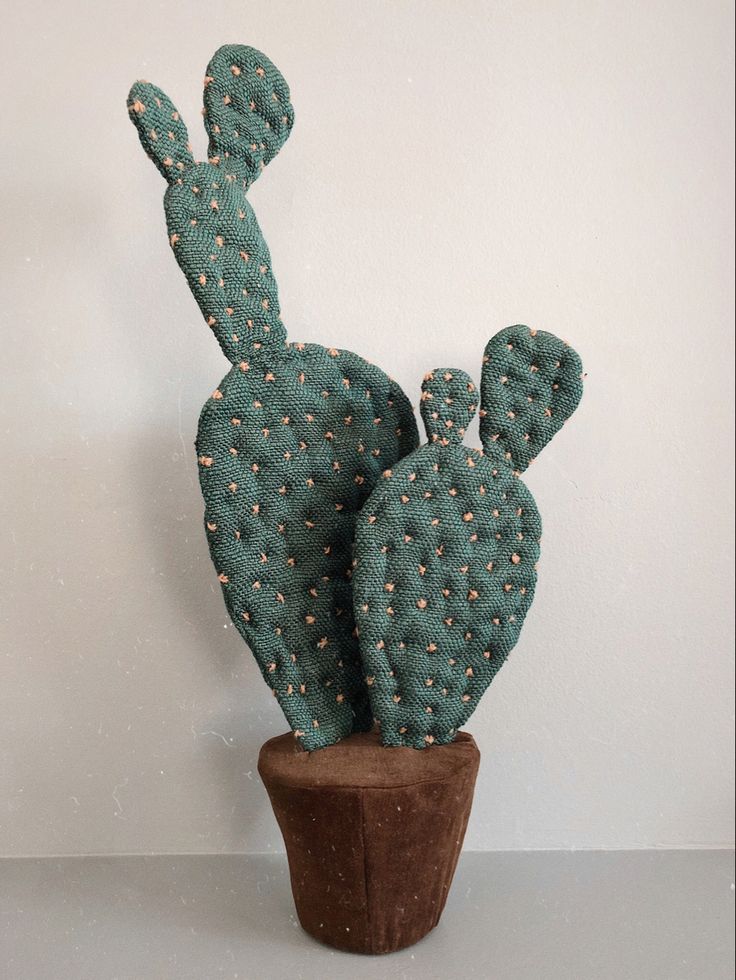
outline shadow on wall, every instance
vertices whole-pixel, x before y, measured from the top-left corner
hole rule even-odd
[[[178,794],[182,806],[199,808],[198,818],[184,820],[182,826],[196,829],[191,850],[263,851],[265,842],[278,839],[267,798],[257,773],[257,756],[264,740],[285,730],[287,725],[262,679],[252,655],[230,620],[209,555],[203,523],[204,505],[199,488],[194,438],[201,405],[231,365],[223,358],[171,255],[167,253],[160,187],[153,174],[150,190],[137,183],[147,164],[144,160],[136,180],[142,222],[152,225],[150,265],[146,238],[135,247],[143,252],[132,257],[124,242],[111,235],[109,261],[137,283],[135,290],[101,292],[107,320],[116,324],[117,350],[128,379],[135,378],[136,390],[125,406],[135,411],[134,430],[121,465],[128,488],[129,526],[143,529],[133,536],[140,554],[127,554],[127,566],[139,564],[149,582],[151,615],[159,621],[158,645],[163,664],[154,677],[162,696],[172,696],[167,687],[173,671],[179,704],[161,710],[172,724],[182,723],[194,742],[192,759],[178,740],[172,765],[180,767],[180,779],[189,783]],[[131,319],[139,324],[132,336],[127,326]],[[172,304],[161,304],[170,287]],[[165,808],[153,820],[166,818]]]
[[[2,727],[9,736],[0,784],[6,804],[6,846],[10,854],[260,851],[278,844],[278,835],[256,767],[261,742],[287,728],[250,654],[228,619],[201,526],[202,500],[186,474],[197,471],[194,454],[172,453],[170,434],[123,433],[80,439],[76,434],[16,458],[4,502],[14,541],[14,559],[2,568],[9,638]]]
[[[264,841],[274,836],[272,827],[264,836],[261,827],[274,821],[257,770],[258,753],[264,740],[287,729],[286,722],[267,688],[250,651],[229,618],[208,550],[203,525],[204,505],[198,485],[194,446],[185,454],[179,446],[160,438],[141,440],[140,447],[132,453],[133,460],[148,459],[156,462],[150,466],[132,465],[134,485],[131,499],[140,511],[136,519],[147,524],[147,554],[142,557],[157,580],[162,604],[171,608],[169,619],[186,627],[188,658],[194,677],[182,683],[192,699],[192,735],[208,769],[209,781],[216,789],[217,820],[229,822],[230,832],[217,831],[229,851],[263,851]],[[168,668],[176,670],[176,653],[168,657]],[[206,707],[200,700],[200,692],[206,700]]]

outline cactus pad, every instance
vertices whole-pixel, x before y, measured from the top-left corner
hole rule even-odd
[[[490,340],[484,351],[481,387],[480,436],[486,451],[491,454],[492,444],[497,442],[503,449],[507,462],[519,473],[524,471],[575,410],[582,396],[583,387],[581,362],[577,352],[553,334],[517,325],[501,331]]]
[[[252,47],[222,47],[210,62],[205,80],[205,123],[210,139],[208,163],[194,162],[183,120],[162,91],[142,81],[132,87],[127,106],[144,148],[168,182],[164,202],[170,245],[205,318],[233,366],[202,409],[197,436],[197,453],[210,551],[232,620],[254,653],[262,673],[302,745],[310,750],[330,744],[353,731],[371,727],[372,717],[362,676],[352,610],[351,554],[356,516],[383,471],[417,446],[417,431],[411,407],[400,388],[380,370],[353,353],[286,341],[269,251],[245,192],[286,140],[294,119],[287,85],[276,66]]]
[[[357,527],[353,587],[356,622],[371,703],[384,744],[423,747],[452,741],[514,646],[534,595],[542,523],[533,498],[517,474],[574,410],[581,395],[581,367],[578,355],[554,336],[514,326],[492,338],[485,351],[480,418],[485,452],[468,449],[461,440],[477,406],[477,390],[464,371],[440,368],[424,377],[421,408],[430,441],[387,471],[362,510]]]

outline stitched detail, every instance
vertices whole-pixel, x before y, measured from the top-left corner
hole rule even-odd
[[[361,842],[363,857],[363,875],[366,905],[366,932],[368,936],[373,936],[372,927],[372,916],[371,897],[369,883],[369,873],[367,849],[366,844],[367,836],[366,831],[365,808],[365,789],[361,788],[360,793]]]

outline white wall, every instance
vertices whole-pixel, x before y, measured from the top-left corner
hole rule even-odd
[[[589,376],[581,409],[527,475],[546,524],[540,584],[521,642],[469,725],[484,756],[467,846],[477,849],[724,845],[732,836],[731,560],[732,190],[731,4],[720,0],[594,0],[297,2],[27,3],[4,13],[3,389],[2,642],[0,662],[0,848],[7,854],[269,850],[281,843],[254,766],[260,743],[286,726],[225,612],[203,537],[193,442],[199,406],[227,368],[167,247],[161,204],[164,183],[142,153],[124,106],[128,85],[142,75],[165,87],[188,121],[200,156],[206,145],[198,116],[204,66],[221,42],[246,42],[267,51],[290,81],[297,119],[293,136],[251,195],[271,248],[290,337],[353,348],[393,373],[415,400],[423,371],[449,362],[478,376],[483,343],[500,327],[519,321],[563,334],[581,351]]]

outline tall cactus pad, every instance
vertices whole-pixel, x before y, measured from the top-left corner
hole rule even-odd
[[[309,750],[333,743],[353,730],[370,728],[371,716],[363,683],[352,612],[351,559],[356,517],[387,461],[394,462],[416,445],[410,408],[381,372],[353,355],[310,345],[286,349],[279,357],[254,358],[246,370],[236,366],[222,382],[202,411],[197,441],[201,485],[206,504],[205,520],[213,561],[218,572],[231,617],[255,655],[293,730]]]
[[[205,122],[210,136],[209,163],[194,163],[183,121],[166,95],[147,83],[136,83],[127,102],[142,143],[169,183],[164,201],[170,243],[201,310],[233,366],[203,408],[196,440],[209,548],[232,620],[254,653],[262,673],[302,745],[310,751],[330,744],[353,731],[370,728],[372,717],[362,676],[352,610],[351,553],[356,516],[383,471],[417,446],[417,432],[411,407],[400,388],[378,369],[352,353],[286,341],[268,249],[245,192],[287,138],[293,119],[287,84],[273,64],[261,53],[243,46],[225,46],[214,55],[205,80]]]
[[[469,449],[461,443],[466,427],[476,410],[476,386],[462,370],[440,369],[426,375],[422,393],[422,413],[430,442],[388,470],[362,510],[357,527],[355,571],[353,581],[355,614],[371,703],[384,744],[423,747],[451,742],[515,645],[534,594],[542,524],[533,497],[516,473],[512,444],[506,443],[503,430],[489,434],[484,452]],[[514,397],[523,397],[524,411],[531,413],[537,398],[548,406],[556,391],[573,386],[572,370],[579,384],[579,361],[555,337],[537,335],[547,352],[557,345],[558,374],[530,370],[524,395],[521,372],[514,373]],[[508,349],[504,338],[526,339],[527,328],[512,328],[492,340],[486,350]],[[504,406],[483,398],[481,410],[486,420],[500,417]],[[489,374],[484,391],[494,392]]]

